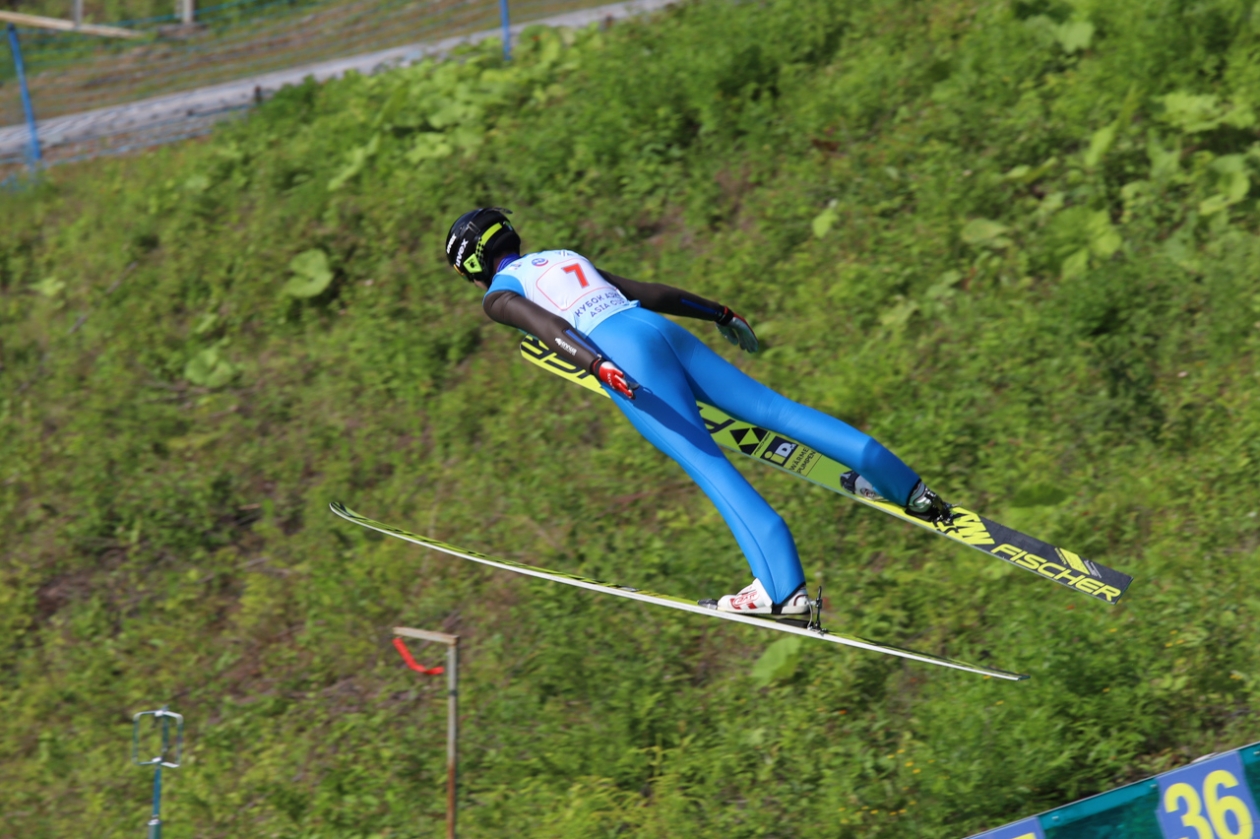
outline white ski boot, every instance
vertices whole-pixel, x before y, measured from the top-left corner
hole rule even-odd
[[[715,600],[710,599],[699,601],[699,605],[725,612],[758,615],[791,615],[806,614],[810,612],[810,600],[804,583],[781,603],[775,604],[759,579],[755,579],[752,583],[736,594],[723,596]]]

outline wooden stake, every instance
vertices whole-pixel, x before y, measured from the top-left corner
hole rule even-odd
[[[458,662],[458,636],[453,636],[448,651],[448,720],[447,767],[448,771],[447,794],[447,839],[456,839],[457,795],[457,756],[458,710],[457,670]]]
[[[392,630],[395,635],[415,638],[447,645],[448,707],[447,767],[448,771],[447,790],[447,839],[456,839],[458,702],[458,636],[437,632],[401,627],[396,627]]]

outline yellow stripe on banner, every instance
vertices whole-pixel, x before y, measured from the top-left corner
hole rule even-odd
[[[1073,569],[1079,572],[1089,574],[1090,572],[1082,559],[1076,554],[1070,551],[1056,547],[1055,549],[1061,559],[1065,562]]]

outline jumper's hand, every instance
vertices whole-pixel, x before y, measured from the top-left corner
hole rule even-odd
[[[730,343],[738,345],[742,350],[751,353],[756,353],[759,347],[757,339],[751,327],[745,319],[727,307],[724,307],[723,314],[717,319],[716,324],[719,331]]]
[[[635,398],[634,391],[640,386],[627,376],[623,371],[610,361],[600,359],[596,361],[592,371],[598,378],[600,382],[608,386],[625,398],[631,400]]]

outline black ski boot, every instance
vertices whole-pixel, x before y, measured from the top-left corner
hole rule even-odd
[[[920,480],[910,494],[910,499],[904,509],[906,514],[933,524],[952,524],[954,516],[951,511],[951,506],[930,489]]]
[[[855,470],[850,470],[842,474],[840,481],[842,487],[845,491],[857,495],[856,483],[859,476]]]

